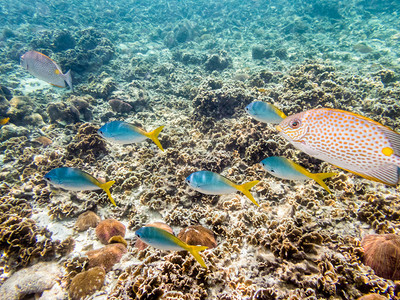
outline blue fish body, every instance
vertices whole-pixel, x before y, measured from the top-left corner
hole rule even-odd
[[[259,121],[264,123],[279,124],[286,116],[285,114],[273,105],[272,104],[260,101],[255,101],[247,105],[245,109],[247,113],[255,119]]]
[[[140,128],[129,123],[121,121],[111,121],[102,126],[98,131],[98,134],[108,141],[113,142],[119,144],[127,144],[138,143],[150,138],[163,152],[164,150],[158,138],[158,135],[165,126],[161,126],[151,132],[147,132]]]
[[[312,179],[316,181],[320,185],[328,192],[331,193],[330,189],[328,187],[323,180],[336,175],[336,173],[312,173],[307,170],[303,167],[284,157],[273,156],[264,159],[260,163],[267,172],[276,177],[289,180],[298,180],[302,181]]]
[[[76,191],[93,190],[102,189],[94,183],[98,181],[94,177],[87,173],[75,168],[61,167],[62,168],[57,168],[50,171],[44,176],[46,180],[56,187],[65,189],[66,190]]]
[[[143,135],[143,134],[139,132],[137,127],[131,124],[121,121],[111,121],[102,126],[97,132],[105,139],[118,144],[127,144],[136,143],[144,141],[147,137]]]
[[[216,173],[209,171],[199,171],[193,173],[186,178],[185,182],[192,188],[204,194],[213,195],[218,195],[229,194],[238,191],[242,192],[245,196],[249,198],[255,205],[259,206],[250,192],[250,189],[260,181],[256,180],[239,185],[234,183],[228,179]]]
[[[208,248],[207,246],[195,245],[189,245],[165,230],[155,227],[146,226],[142,227],[135,232],[135,235],[139,238],[144,242],[158,249],[164,250],[177,251],[183,251],[181,250],[189,251],[202,267],[207,268],[205,263],[199,252],[204,250]]]
[[[44,179],[56,187],[72,191],[82,191],[103,189],[107,194],[112,204],[116,206],[116,204],[112,197],[109,189],[116,181],[110,181],[105,183],[101,183],[95,178],[91,175],[79,169],[75,168],[65,167],[61,167],[52,170],[45,174]]]
[[[299,180],[301,181],[311,179],[302,173],[291,164],[289,160],[283,157],[274,156],[272,157],[268,157],[260,162],[263,167],[266,171],[272,175],[282,179],[293,180]]]
[[[168,232],[159,228],[155,227],[142,227],[136,231],[135,234],[137,236],[143,241],[149,245],[158,249],[164,250],[177,251],[188,250],[178,244],[182,244],[184,242],[179,243],[179,239]]]
[[[213,195],[219,195],[228,194],[236,191],[235,185],[230,181],[226,178],[216,173],[209,171],[200,171],[193,173],[186,178],[186,182],[189,186],[198,191],[204,194]]]

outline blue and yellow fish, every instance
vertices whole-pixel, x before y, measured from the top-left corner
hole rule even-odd
[[[236,184],[224,177],[216,173],[209,171],[199,171],[193,173],[187,177],[185,181],[189,186],[198,191],[204,194],[213,195],[231,194],[237,190],[241,192],[252,201],[255,205],[259,206],[250,192],[250,189],[258,183],[259,183],[259,180],[248,182],[241,185]]]
[[[122,144],[128,144],[141,142],[148,138],[150,138],[163,152],[164,150],[158,138],[159,133],[161,132],[164,126],[159,127],[153,131],[147,132],[140,128],[129,123],[121,121],[111,121],[102,126],[98,131],[99,135],[100,135],[105,139],[115,143]]]
[[[56,187],[72,191],[77,191],[94,190],[103,189],[114,206],[116,206],[116,204],[112,197],[109,189],[116,181],[110,181],[105,183],[101,183],[95,178],[91,175],[79,169],[75,168],[65,167],[53,169],[47,173],[43,178]]]
[[[264,123],[279,124],[286,116],[283,112],[273,105],[272,104],[261,101],[254,101],[245,107],[246,112],[252,117],[257,120]]]
[[[323,181],[325,179],[336,175],[336,173],[312,173],[308,171],[303,167],[284,157],[273,156],[264,159],[260,163],[266,171],[270,174],[279,178],[290,180],[298,180],[302,181],[310,179],[314,180],[324,188],[327,192],[332,193],[327,186]]]
[[[201,246],[189,245],[179,239],[172,234],[167,231],[160,228],[154,227],[142,227],[135,232],[135,235],[147,244],[158,249],[164,250],[175,251],[180,251],[185,250],[191,253],[193,256],[199,263],[202,267],[207,268],[205,263],[199,252],[204,250],[208,248],[207,246]]]

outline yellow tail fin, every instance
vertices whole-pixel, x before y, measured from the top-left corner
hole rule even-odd
[[[327,192],[331,194],[331,192],[329,188],[327,186],[323,181],[324,179],[337,175],[337,173],[314,173],[316,174],[310,173],[311,176],[310,177],[323,187]]]
[[[186,243],[186,250],[190,252],[197,261],[198,261],[201,266],[207,269],[207,267],[204,261],[199,252],[207,249],[209,247],[205,246],[199,246],[187,245]]]
[[[146,132],[145,135],[149,138],[163,151],[165,151],[164,150],[159,140],[158,141],[158,136],[160,132],[161,132],[164,127],[165,126],[161,126],[156,129],[150,132]]]
[[[240,191],[247,197],[256,205],[259,206],[259,205],[255,200],[251,193],[250,194],[250,189],[261,181],[257,180],[256,180],[254,181],[248,182],[241,185],[236,185],[235,188]]]
[[[110,190],[109,190],[111,186],[116,182],[114,181],[110,181],[103,184],[100,184],[99,187],[105,191],[111,202],[115,207],[116,205],[116,204],[111,195]]]

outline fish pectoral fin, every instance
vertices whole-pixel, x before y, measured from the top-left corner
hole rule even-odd
[[[251,193],[250,194],[250,189],[260,182],[259,180],[255,180],[255,181],[248,182],[241,185],[235,185],[235,188],[240,191],[247,197],[256,205],[259,206],[259,205],[255,200]]]
[[[185,247],[187,251],[189,251],[201,266],[207,269],[207,267],[204,261],[199,252],[205,250],[209,248],[206,246],[200,246],[186,245]]]
[[[116,206],[116,204],[111,195],[110,190],[109,190],[111,186],[116,182],[114,181],[111,181],[107,182],[103,184],[99,184],[98,186],[105,191],[108,197],[113,205]]]
[[[149,138],[158,146],[160,150],[164,151],[164,150],[158,138],[158,136],[162,130],[165,126],[161,126],[156,129],[150,132],[145,132],[144,135]]]
[[[311,177],[314,180],[320,185],[329,193],[331,194],[331,192],[327,185],[323,182],[324,179],[329,178],[338,174],[333,172],[331,173],[321,173],[311,174],[310,178]]]

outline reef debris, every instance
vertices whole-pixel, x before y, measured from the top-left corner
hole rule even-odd
[[[34,294],[39,294],[46,290],[48,290],[59,280],[62,275],[62,271],[59,265],[53,262],[41,262],[24,269],[22,269],[14,273],[11,277],[6,280],[0,288],[0,299],[17,300],[24,298],[26,296]]]

